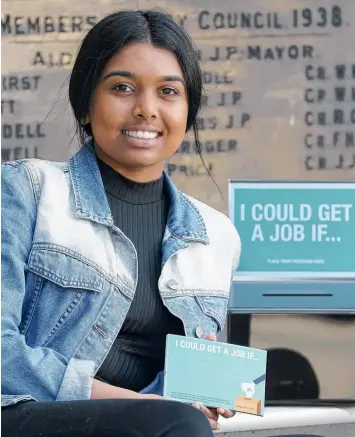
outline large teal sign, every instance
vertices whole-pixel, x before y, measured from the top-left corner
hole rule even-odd
[[[345,182],[253,182],[235,181],[230,183],[229,194],[230,216],[239,232],[242,242],[242,253],[239,267],[235,275],[235,290],[239,289],[237,302],[253,305],[253,294],[258,301],[254,306],[263,308],[278,305],[285,308],[291,300],[286,298],[292,296],[292,309],[300,301],[300,306],[314,309],[323,307],[337,309],[340,304],[344,310],[355,307],[355,183]],[[342,292],[341,298],[335,303],[335,294]],[[353,289],[352,296],[343,291]],[[250,295],[241,295],[242,290]],[[317,299],[321,297],[329,299]]]

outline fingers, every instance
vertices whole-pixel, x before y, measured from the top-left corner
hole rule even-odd
[[[212,341],[217,341],[217,337],[215,333],[213,332],[212,332],[204,339]]]
[[[213,431],[214,430],[218,430],[220,429],[220,425],[217,421],[210,419],[208,419],[210,423],[210,425]]]
[[[210,409],[199,403],[195,403],[191,405],[193,406],[201,411],[208,419],[213,430],[217,430],[221,427],[220,426],[218,422],[218,415],[215,409]]]
[[[208,408],[203,405],[199,403],[195,403],[191,405],[200,410],[208,419],[213,430],[219,430],[220,428],[220,424],[218,423],[218,419],[219,415],[220,415],[226,419],[231,418],[235,415],[235,412],[221,407],[215,408]]]
[[[217,410],[214,410],[210,409],[203,405],[201,405],[200,411],[204,413],[207,418],[212,420],[217,421],[218,419],[218,415],[216,411]]]
[[[218,409],[217,407],[217,413],[226,419],[231,418],[235,415],[235,412],[228,409],[223,408],[219,407]]]

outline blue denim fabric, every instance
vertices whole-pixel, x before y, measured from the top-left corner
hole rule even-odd
[[[68,163],[56,163],[38,160],[24,160],[7,163],[2,166],[2,392],[2,406],[26,400],[50,401],[90,399],[92,380],[108,352],[122,325],[134,296],[137,280],[137,253],[132,243],[113,223],[96,159],[93,144],[84,146]],[[158,285],[161,297],[167,308],[183,321],[186,336],[195,337],[197,332],[218,333],[224,326],[232,274],[239,261],[241,246],[238,233],[227,217],[204,204],[180,192],[165,173],[171,199],[171,205],[163,242],[162,270]],[[147,389],[152,393],[162,393],[162,377],[158,375],[156,381]]]

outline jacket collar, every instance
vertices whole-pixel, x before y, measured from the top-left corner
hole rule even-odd
[[[69,163],[69,169],[74,193],[75,203],[75,217],[89,220],[112,227],[114,226],[113,221],[96,158],[94,146],[91,141],[84,146],[71,159]],[[197,208],[186,195],[179,191],[168,175],[164,171],[164,176],[170,197],[171,203],[167,225],[174,237],[186,241],[198,241],[205,244],[209,244],[206,228],[203,218]]]

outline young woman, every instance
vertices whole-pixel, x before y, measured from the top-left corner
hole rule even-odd
[[[164,163],[178,148],[188,130],[193,129],[200,154],[196,118],[201,100],[201,74],[194,48],[186,32],[167,15],[154,11],[128,11],[111,14],[93,27],[83,41],[70,77],[69,96],[83,147],[67,164],[35,160],[23,160],[5,164],[2,169],[2,406],[2,423],[4,436],[125,436],[208,437],[217,426],[218,414],[231,418],[233,413],[224,409],[210,410],[201,404],[197,408],[162,399],[162,376],[166,335],[170,333],[214,340],[224,325],[232,273],[237,266],[240,254],[240,238],[228,218],[204,204],[180,192],[164,172]]]

